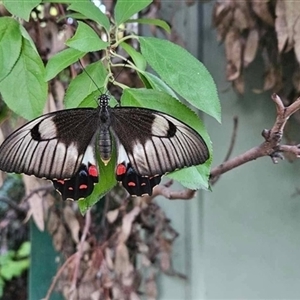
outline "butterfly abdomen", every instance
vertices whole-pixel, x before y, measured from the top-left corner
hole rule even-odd
[[[99,148],[101,160],[106,164],[108,163],[111,157],[112,147],[111,136],[109,130],[106,128],[102,129],[100,129],[99,136]]]
[[[106,166],[109,161],[111,157],[112,148],[112,144],[110,132],[109,127],[110,129],[111,123],[110,112],[108,108],[108,104],[109,98],[107,95],[101,95],[99,98],[100,109],[99,114],[100,125],[99,136],[99,150],[101,159],[104,163]]]

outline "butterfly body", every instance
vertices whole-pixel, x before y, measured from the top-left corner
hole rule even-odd
[[[120,181],[130,194],[136,195],[151,194],[153,187],[159,183],[162,175],[181,168],[204,163],[209,157],[209,152],[206,144],[203,139],[194,129],[170,115],[149,109],[132,107],[109,107],[109,95],[100,95],[99,100],[99,105],[96,109],[92,108],[82,108],[68,109],[45,114],[26,124],[7,137],[0,147],[0,169],[7,172],[23,173],[49,179],[54,183],[55,188],[61,192],[63,198],[79,199],[88,196],[93,191],[93,187],[98,181],[97,163],[95,157],[95,151],[99,151],[101,160],[106,164],[110,162],[114,137],[118,155],[116,170],[116,179]]]

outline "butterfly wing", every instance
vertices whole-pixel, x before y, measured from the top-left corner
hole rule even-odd
[[[77,200],[88,197],[93,191],[95,184],[99,182],[99,176],[94,150],[94,145],[90,144],[85,151],[83,159],[79,168],[75,174],[69,179],[52,179],[53,184],[55,188],[61,195],[63,200],[69,199],[72,200]]]
[[[209,150],[204,140],[194,129],[170,115],[153,110],[142,108],[121,107],[115,108],[111,111],[111,127],[119,142],[123,145],[132,166],[139,176],[152,176],[161,175],[175,170],[181,168],[204,163],[209,157]]]
[[[116,177],[117,181],[121,182],[123,186],[128,192],[131,195],[142,196],[146,194],[151,196],[153,188],[160,183],[162,177],[158,175],[156,176],[142,176],[138,174],[132,167],[126,152],[123,145],[119,144],[118,147],[118,156],[116,170]]]
[[[98,110],[90,108],[79,108],[59,111],[43,115],[26,124],[14,132],[4,141],[0,147],[0,169],[7,172],[23,173],[49,179],[61,179],[72,178],[79,168],[85,152],[97,130]]]

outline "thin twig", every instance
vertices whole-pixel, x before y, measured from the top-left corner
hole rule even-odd
[[[230,157],[234,148],[236,140],[237,135],[238,123],[238,118],[236,115],[233,119],[233,130],[232,134],[229,148],[225,157],[224,162],[228,160]]]
[[[87,210],[85,217],[85,224],[82,235],[80,241],[78,245],[78,250],[76,253],[75,269],[73,274],[72,283],[70,288],[70,292],[74,291],[76,288],[77,281],[78,277],[81,259],[83,254],[84,244],[85,241],[91,225],[91,209]]]
[[[41,300],[49,300],[52,293],[55,287],[58,280],[62,273],[69,264],[75,259],[76,255],[76,253],[73,254],[73,255],[68,258],[60,268],[54,277],[50,286],[45,297]]]
[[[54,189],[53,185],[52,184],[46,185],[33,189],[28,195],[26,195],[22,200],[23,204],[25,202],[35,194],[40,192],[43,191],[47,193],[52,192]]]
[[[236,140],[238,124],[238,118],[236,115],[233,120],[233,130],[231,138],[230,145],[224,160],[223,163],[229,160],[230,157],[234,148],[234,147]],[[219,176],[215,176],[215,177],[211,179],[210,184],[213,185],[219,180],[220,176],[219,174]]]
[[[18,213],[21,214],[23,214],[27,212],[27,210],[21,207],[17,204],[11,199],[5,196],[0,196],[0,202],[3,202],[7,204],[8,205]]]
[[[196,190],[186,189],[181,190],[177,191],[173,191],[170,187],[174,181],[170,180],[164,184],[158,185],[153,189],[153,192],[151,196],[144,196],[143,199],[146,203],[150,203],[154,198],[158,196],[162,196],[170,200],[189,200],[193,198],[195,196]]]

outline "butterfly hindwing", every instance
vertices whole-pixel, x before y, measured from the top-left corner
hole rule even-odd
[[[121,182],[123,186],[128,192],[131,195],[142,196],[147,194],[151,196],[153,188],[160,183],[162,177],[158,175],[156,176],[142,176],[137,173],[131,165],[127,153],[122,144],[118,144],[118,156],[116,170],[116,177],[117,181]]]
[[[85,198],[91,194],[94,188],[94,185],[99,182],[99,174],[96,163],[94,149],[93,145],[89,145],[87,148],[80,166],[77,172],[69,179],[53,179],[52,181],[55,188],[61,195],[64,200],[68,199],[77,200]]]

